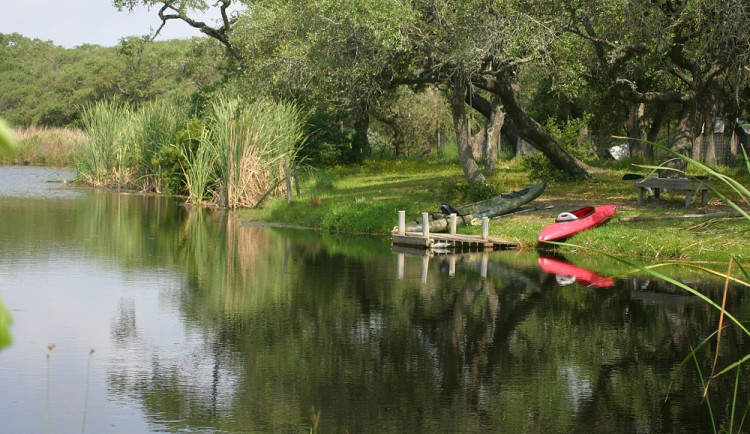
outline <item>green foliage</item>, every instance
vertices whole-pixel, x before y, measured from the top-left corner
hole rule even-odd
[[[546,123],[545,127],[550,134],[560,146],[577,159],[582,160],[589,158],[593,155],[590,142],[586,136],[582,132],[586,130],[590,115],[585,115],[581,118],[572,119],[563,123],[559,123],[553,118],[549,118]],[[529,173],[530,179],[541,181],[569,181],[574,178],[567,172],[558,169],[542,154],[537,152],[529,156],[522,157],[521,164],[522,168]]]
[[[178,194],[183,195],[187,193],[187,189],[185,181],[184,168],[188,166],[188,161],[178,145],[173,144],[169,144],[160,149],[155,163],[161,174],[161,180],[164,186],[164,192],[172,194]]]
[[[534,154],[521,157],[520,164],[522,168],[528,175],[531,180],[540,181],[568,181],[573,180],[571,176],[565,172],[560,170],[554,166],[548,158],[539,152],[535,152]]]
[[[300,149],[298,154],[300,158],[304,158],[307,164],[318,167],[331,167],[343,164],[348,164],[351,162],[347,155],[348,149],[350,148],[351,138],[347,132],[332,122],[330,118],[325,114],[319,111],[312,112],[304,126],[305,135],[308,139],[304,148]]]
[[[12,340],[10,333],[11,316],[9,312],[1,300],[0,301],[0,349],[11,344]]]
[[[143,190],[173,191],[169,189],[175,187],[174,182],[175,167],[177,162],[171,160],[178,155],[172,150],[161,151],[173,143],[178,131],[185,125],[188,110],[185,103],[178,101],[170,101],[161,99],[145,105],[133,112],[130,120],[129,137],[129,158],[134,159],[129,164],[133,169],[137,181]],[[167,187],[163,185],[166,180]]]
[[[198,151],[205,126],[200,119],[194,117],[187,122],[184,128],[176,132],[174,139],[175,143],[163,146],[159,152],[157,165],[167,192],[175,194],[188,195],[188,190],[185,175],[185,171],[191,163],[198,158]]]
[[[8,122],[15,127],[41,126],[71,126],[80,119],[83,108],[99,101],[119,102],[138,107],[156,99],[186,98],[222,80],[226,70],[220,66],[223,60],[221,48],[212,40],[179,40],[146,43],[142,38],[126,38],[119,47],[102,47],[95,45],[83,45],[69,50],[46,42],[30,39],[18,34],[0,34],[0,109]]]
[[[87,106],[82,113],[81,123],[88,136],[85,144],[75,157],[78,174],[85,180],[93,185],[104,185],[116,182],[127,182],[127,173],[125,159],[127,152],[127,143],[126,139],[132,110],[126,106],[110,103],[101,102]]]
[[[475,183],[467,183],[465,179],[459,180],[446,180],[440,183],[437,194],[443,201],[461,205],[481,201],[498,195],[502,193],[502,187],[499,182]]]

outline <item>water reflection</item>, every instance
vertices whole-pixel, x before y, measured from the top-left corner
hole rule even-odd
[[[289,432],[310,431],[312,409],[320,414],[320,431],[351,432],[567,432],[587,429],[598,432],[703,431],[711,428],[705,405],[696,391],[700,379],[695,369],[676,370],[677,365],[697,343],[714,331],[719,317],[713,309],[663,283],[634,276],[614,280],[605,292],[578,283],[562,286],[542,267],[534,251],[438,256],[392,253],[387,239],[267,228],[215,210],[190,209],[166,198],[91,192],[83,198],[24,202],[1,200],[0,217],[10,224],[0,227],[0,294],[14,314],[14,345],[0,352],[0,417],[13,432],[44,430],[47,412],[51,425],[63,432],[81,430],[85,385],[90,385],[86,428],[98,432],[116,428],[127,431]],[[716,419],[727,421],[733,378],[719,378],[712,397]],[[727,363],[748,352],[741,335],[725,334]],[[721,283],[695,279],[691,283],[713,299],[721,297]],[[740,312],[747,312],[747,297],[736,290],[728,302]],[[611,267],[599,261],[594,268],[582,260],[569,262],[604,276]],[[712,354],[700,353],[698,363],[710,368]],[[89,376],[85,372],[91,347],[96,348]],[[45,356],[46,344],[58,344],[48,360]],[[741,384],[741,396],[746,397],[748,384]],[[47,389],[52,397],[45,411]]]
[[[574,283],[585,286],[590,286],[598,288],[605,288],[614,286],[614,280],[588,269],[570,263],[560,256],[543,255],[539,257],[537,261],[541,269],[547,273],[555,275],[557,282],[562,286],[568,285]]]

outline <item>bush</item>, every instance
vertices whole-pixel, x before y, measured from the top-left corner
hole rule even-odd
[[[560,125],[554,118],[549,118],[544,125],[546,129],[559,145],[574,157],[580,160],[584,160],[593,156],[590,140],[582,133],[586,128],[590,116],[585,114],[583,118],[572,119]],[[555,167],[547,157],[538,152],[530,156],[523,156],[521,162],[521,167],[529,173],[530,179],[537,181],[568,181],[573,180],[572,175]]]
[[[197,152],[203,130],[205,128],[204,123],[195,117],[188,121],[185,127],[176,133],[174,139],[175,143],[162,147],[158,155],[157,165],[167,193],[184,195],[188,194],[185,177],[185,169]]]
[[[471,183],[451,181],[443,181],[439,187],[439,195],[447,202],[461,205],[481,201],[501,194],[502,186],[498,183],[492,182],[484,183]]]

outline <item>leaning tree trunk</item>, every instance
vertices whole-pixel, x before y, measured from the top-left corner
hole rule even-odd
[[[473,156],[469,126],[466,114],[466,106],[465,101],[467,94],[467,82],[463,73],[457,73],[454,79],[454,91],[451,103],[451,109],[454,125],[460,162],[466,178],[471,184],[476,183],[486,183],[486,180]]]
[[[521,105],[518,97],[520,85],[516,77],[509,72],[499,77],[482,76],[480,80],[481,87],[498,95],[506,111],[506,119],[511,121],[517,134],[546,156],[554,166],[576,178],[586,178],[590,176],[583,163],[579,161],[562,148],[538,122],[528,115]]]

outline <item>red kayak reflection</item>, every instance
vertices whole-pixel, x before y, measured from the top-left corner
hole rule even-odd
[[[540,256],[538,259],[538,265],[547,273],[556,275],[558,282],[562,285],[566,285],[574,282],[584,286],[591,286],[599,288],[605,288],[614,286],[614,280],[587,269],[572,264],[560,259],[548,256]]]

